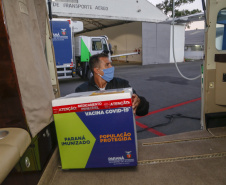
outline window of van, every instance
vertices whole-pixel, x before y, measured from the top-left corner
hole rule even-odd
[[[221,10],[220,10],[217,17],[216,32],[216,42],[215,40],[216,45],[216,49],[219,50],[226,50],[226,8],[225,8]]]

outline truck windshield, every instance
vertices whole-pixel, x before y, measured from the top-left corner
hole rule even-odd
[[[92,49],[93,51],[102,50],[102,44],[100,39],[92,39]]]

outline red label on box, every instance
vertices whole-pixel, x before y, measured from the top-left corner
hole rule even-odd
[[[120,99],[118,100],[102,101],[98,102],[84,103],[80,104],[76,104],[60,106],[56,106],[52,108],[53,110],[53,114],[68,113],[73,112],[90,111],[94,110],[109,109],[123,107],[127,107],[132,106],[132,102],[131,99]]]

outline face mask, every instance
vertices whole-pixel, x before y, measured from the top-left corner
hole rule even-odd
[[[109,82],[113,79],[114,75],[114,67],[112,67],[110,68],[105,69],[101,70],[105,73],[104,74],[103,76],[99,75],[100,76],[106,81]]]

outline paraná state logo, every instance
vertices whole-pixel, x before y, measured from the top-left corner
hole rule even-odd
[[[126,156],[129,160],[132,156],[131,153],[133,151],[126,151]]]
[[[61,29],[61,34],[65,36],[67,32],[66,33],[66,29]]]

